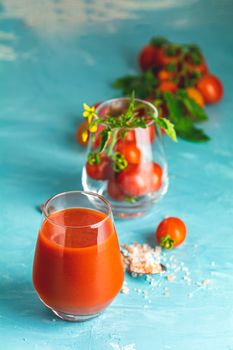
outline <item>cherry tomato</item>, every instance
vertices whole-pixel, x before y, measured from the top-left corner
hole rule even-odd
[[[120,138],[119,141],[128,142],[132,142],[136,143],[137,138],[135,130],[129,130],[124,137],[125,138]],[[154,125],[151,125],[146,128],[148,129],[144,129],[147,134],[148,131],[149,135],[149,139],[152,144],[156,136],[155,128]]]
[[[144,129],[143,128],[143,132],[142,135],[146,135],[145,141],[147,141],[148,140],[148,136],[149,136],[149,140],[152,145],[152,143],[153,143],[156,136],[155,127],[154,123],[153,123],[150,125],[146,127],[148,128]],[[148,124],[152,123],[151,122],[151,120],[149,120],[145,123]],[[146,115],[145,118],[147,118]]]
[[[204,108],[205,104],[204,98],[203,97],[199,90],[195,89],[197,88],[192,87],[188,87],[187,86],[186,91],[189,97],[195,101],[200,107]]]
[[[191,72],[201,73],[202,74],[206,74],[208,72],[208,68],[206,63],[204,59],[203,59],[201,63],[200,64],[196,64],[189,62],[187,64],[188,67]]]
[[[112,179],[108,181],[107,190],[109,196],[113,199],[117,201],[123,201],[125,196],[124,195],[122,191],[117,183],[115,179]]]
[[[124,170],[117,175],[116,180],[119,186],[124,193],[130,196],[140,196],[150,192],[158,191],[161,186],[162,182],[161,180],[162,176],[162,170],[160,166],[156,163],[146,163],[148,164],[135,165],[131,164]]]
[[[174,76],[174,73],[170,72],[166,71],[168,70],[163,69],[161,70],[157,73],[157,77],[159,81],[166,81],[170,79]]]
[[[152,144],[154,141],[156,136],[155,125],[153,125],[155,124],[151,125],[146,129],[149,131],[149,135],[150,141]]]
[[[89,131],[88,133],[88,137],[86,141],[84,142],[82,138],[82,134],[87,127],[88,123],[86,119],[84,120],[83,120],[79,126],[76,131],[76,138],[77,144],[78,142],[81,146],[85,147],[87,146],[90,135]]]
[[[89,164],[87,161],[86,165],[86,169],[87,175],[93,179],[98,180],[105,180],[112,176],[112,172],[111,161],[105,154],[101,154],[100,157],[100,162],[97,164]]]
[[[139,64],[142,70],[145,71],[152,68],[155,64],[155,57],[157,52],[157,48],[156,48],[152,45],[146,45],[141,51],[139,55]]]
[[[139,164],[141,160],[141,152],[134,142],[124,142],[120,141],[116,146],[116,151],[122,153],[129,164]]]
[[[168,48],[157,48],[155,58],[155,65],[158,67],[163,67],[171,63],[177,63],[177,62],[179,58],[179,54],[178,52],[174,52],[173,55],[169,55],[166,53],[167,49]]]
[[[171,249],[179,245],[185,240],[187,231],[186,228],[185,224],[181,219],[174,217],[170,217],[165,219],[161,222],[157,228],[156,233],[156,238],[159,243],[163,248],[167,249]]]
[[[158,89],[162,92],[166,92],[168,91],[174,93],[177,91],[177,86],[174,82],[170,81],[163,81],[159,84]]]
[[[221,100],[223,96],[223,86],[220,80],[215,76],[211,74],[206,74],[208,75],[205,75],[199,80],[197,84],[197,88],[201,93],[205,101],[205,102],[210,104],[215,103]]]
[[[154,162],[155,163],[151,163],[151,174],[150,178],[151,186],[151,191],[156,192],[154,191],[158,191],[161,188],[162,184],[162,179],[163,171],[160,165],[159,164]]]
[[[136,142],[136,139],[135,130],[129,130],[125,135],[123,139],[123,141],[130,142]]]
[[[140,196],[146,194],[149,190],[149,184],[148,179],[143,170],[143,166],[131,164],[129,164],[128,167],[119,173],[116,178],[117,183],[124,194],[131,196]]]

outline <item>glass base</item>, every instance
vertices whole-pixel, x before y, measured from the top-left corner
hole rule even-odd
[[[63,320],[73,322],[82,322],[87,321],[100,315],[101,313],[92,314],[86,315],[76,315],[60,312],[53,309],[51,309],[54,313],[57,316]]]
[[[154,205],[163,199],[163,198],[167,192],[169,184],[169,180],[167,175],[168,174],[164,175],[162,188],[159,191],[146,194],[137,198],[138,200],[134,203],[129,203],[125,201],[116,201],[111,198],[108,193],[106,186],[106,181],[96,181],[90,180],[87,176],[86,172],[84,170],[82,177],[82,184],[85,191],[91,192],[95,192],[105,197],[111,204],[114,217],[118,219],[127,219],[134,218],[142,216],[146,214],[152,210]]]

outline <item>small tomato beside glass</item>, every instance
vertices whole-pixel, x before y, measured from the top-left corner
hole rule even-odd
[[[155,235],[157,240],[161,247],[165,248],[166,249],[171,249],[183,243],[186,237],[187,231],[185,223],[180,219],[176,217],[169,217],[162,220],[157,228]]]

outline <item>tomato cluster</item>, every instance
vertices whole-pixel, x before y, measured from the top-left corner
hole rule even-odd
[[[205,104],[210,104],[215,103],[221,100],[223,95],[223,86],[220,80],[213,74],[209,73],[207,64],[204,57],[199,48],[195,45],[180,45],[172,43],[165,39],[159,37],[151,40],[150,44],[145,46],[141,51],[139,55],[139,65],[143,71],[152,70],[154,73],[158,81],[157,91],[164,92],[168,91],[174,93],[179,89],[186,89],[188,95],[198,104],[203,108]]]
[[[145,146],[148,142],[150,146],[154,141],[156,136],[154,125],[150,125],[145,129],[140,129],[140,144],[138,144],[137,139],[136,130],[130,130],[122,137],[118,137],[113,150],[113,154],[122,156],[127,165],[122,169],[114,169],[114,157],[110,156],[107,156],[105,152],[100,153],[98,160],[90,161],[87,160],[86,165],[86,171],[88,176],[94,180],[107,180],[107,190],[108,194],[113,200],[120,201],[134,197],[142,196],[148,193],[159,191],[162,185],[162,178],[163,172],[161,166],[153,161],[149,161],[145,155],[146,150]],[[97,135],[92,147],[94,148],[98,146],[100,137],[97,130]]]

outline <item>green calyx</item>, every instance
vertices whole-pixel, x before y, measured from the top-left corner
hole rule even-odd
[[[139,199],[135,196],[130,196],[126,195],[124,198],[125,201],[131,204],[133,204],[137,202],[138,200]]]
[[[167,235],[163,237],[160,242],[160,246],[164,248],[165,249],[170,250],[174,248],[174,240],[171,239],[169,235]]]
[[[175,44],[172,44],[168,45],[168,46],[165,52],[167,56],[175,56],[179,53],[180,49],[180,45]]]
[[[118,173],[125,169],[128,165],[128,161],[125,159],[124,155],[119,152],[115,152],[112,156],[113,164],[113,168],[114,172]]]
[[[202,56],[195,52],[194,52],[190,54],[190,58],[192,63],[195,65],[200,65],[202,62]]]
[[[169,44],[170,42],[165,38],[161,36],[157,36],[152,38],[150,43],[154,46],[157,47],[164,47],[164,46]]]
[[[170,63],[166,65],[165,68],[168,72],[173,73],[175,73],[177,70],[177,64],[173,63]]]
[[[93,165],[98,165],[100,162],[100,155],[97,153],[89,153],[88,156],[87,160],[88,164]]]

